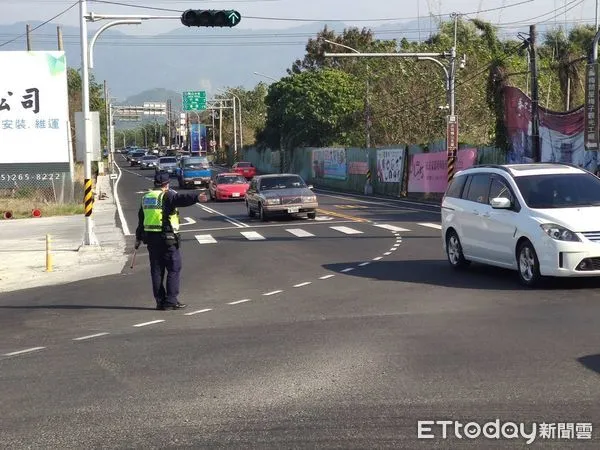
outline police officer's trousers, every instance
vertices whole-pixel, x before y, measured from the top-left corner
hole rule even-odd
[[[153,294],[157,304],[174,305],[178,303],[178,299],[180,283],[180,274],[182,266],[182,261],[180,252],[177,246],[167,246],[157,233],[158,236],[149,236],[147,239],[147,246],[149,254],[151,276],[152,280]],[[166,290],[163,282],[165,275],[165,271],[167,272],[166,279]],[[148,233],[149,235],[155,233]]]

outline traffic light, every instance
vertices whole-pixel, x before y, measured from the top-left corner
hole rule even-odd
[[[193,10],[191,9],[184,12],[181,17],[182,24],[188,27],[194,26],[197,27],[232,27],[238,24],[241,19],[240,13],[234,10]]]

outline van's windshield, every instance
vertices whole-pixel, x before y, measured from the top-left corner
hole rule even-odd
[[[586,173],[578,173],[574,174],[550,174],[521,176],[515,177],[515,181],[527,205],[531,208],[537,209],[570,208],[592,206],[600,206],[600,179],[592,174]]]

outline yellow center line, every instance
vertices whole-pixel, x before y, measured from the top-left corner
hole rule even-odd
[[[324,210],[319,208],[317,210],[319,214],[328,215],[354,221],[357,222],[365,223],[369,222],[369,220],[361,218],[340,213],[327,210]]]

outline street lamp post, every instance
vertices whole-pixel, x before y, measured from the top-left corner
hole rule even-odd
[[[240,142],[240,146],[243,150],[243,128],[242,109],[241,102],[240,98],[236,95],[230,90],[216,89],[224,93],[228,93],[237,100],[239,115],[238,119],[239,121],[239,130]],[[234,103],[234,107],[235,109],[235,105]]]
[[[370,72],[368,62],[366,68],[367,72],[366,83],[365,106],[365,119],[366,145],[366,149],[371,147],[370,127],[371,123],[370,110],[370,101],[369,94],[370,90],[369,81]],[[360,54],[360,52],[352,47],[329,40],[323,38],[323,41],[333,45],[339,46],[347,49],[352,51],[353,53]]]
[[[252,72],[256,75],[264,77],[272,80],[276,82],[278,81],[280,81],[275,78],[268,75],[263,74],[258,72]]]

